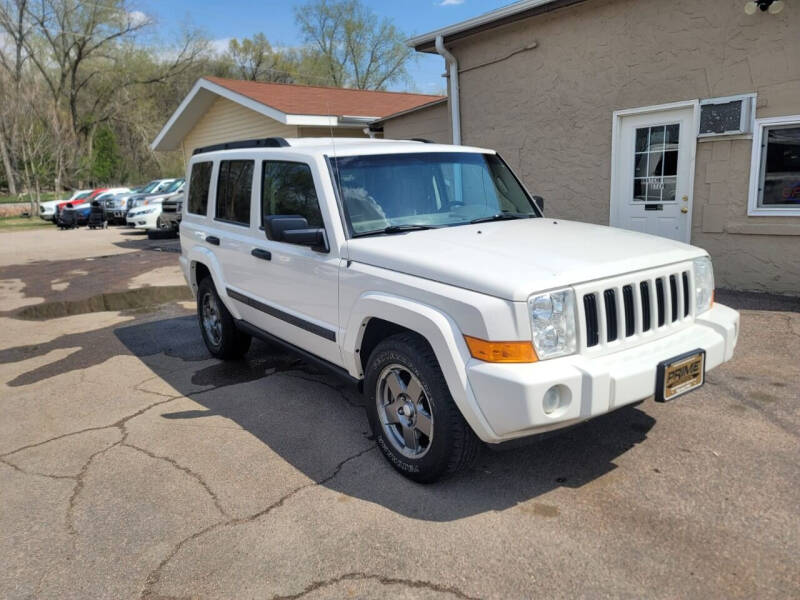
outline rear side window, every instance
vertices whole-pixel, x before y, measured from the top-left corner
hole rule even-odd
[[[193,165],[190,177],[189,193],[188,212],[205,216],[207,213],[208,198],[213,162],[198,162]]]
[[[218,181],[217,186],[216,209],[215,215],[217,219],[237,224],[250,225],[250,213],[252,182],[254,166],[254,161],[242,160],[220,161]]]
[[[323,228],[323,223],[318,200],[310,167],[306,164],[286,161],[264,161],[262,178],[262,226],[266,217],[281,215],[296,215],[304,217],[307,221],[310,228]]]

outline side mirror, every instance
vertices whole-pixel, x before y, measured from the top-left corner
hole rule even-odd
[[[283,232],[282,240],[285,242],[309,247],[313,250],[320,252],[328,252],[329,248],[325,231],[323,228],[310,228],[308,229],[301,229],[287,230]]]
[[[543,214],[544,211],[544,199],[542,196],[534,195],[533,198],[539,209]]]
[[[299,215],[275,215],[264,218],[264,227],[267,237],[272,240],[307,246],[318,252],[329,252],[329,246],[324,228],[310,228],[307,219]]]

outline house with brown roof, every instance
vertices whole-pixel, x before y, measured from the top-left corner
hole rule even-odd
[[[415,37],[407,42],[419,52],[441,55],[447,65],[449,106],[435,114],[449,123],[455,143],[495,148],[511,165],[532,193],[544,196],[548,215],[632,229],[688,242],[706,249],[714,260],[717,287],[800,295],[800,0],[522,0],[480,16]],[[380,120],[386,137],[426,136],[425,127],[440,132],[446,125],[432,121],[432,110],[414,110]]]
[[[189,157],[196,148],[229,141],[269,137],[364,137],[377,134],[368,130],[369,124],[383,117],[444,100],[443,96],[247,81],[205,76],[198,81],[161,130],[151,146],[154,150],[165,151],[182,150],[185,157]]]

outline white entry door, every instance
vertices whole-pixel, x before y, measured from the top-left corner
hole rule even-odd
[[[693,105],[665,110],[616,115],[617,139],[615,144],[610,221],[612,226],[644,232],[689,243],[691,231],[691,204],[694,154],[696,142]]]

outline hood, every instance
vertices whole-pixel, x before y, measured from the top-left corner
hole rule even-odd
[[[665,238],[616,228],[547,218],[537,218],[468,225],[387,235],[380,235],[347,240],[347,253],[350,260],[413,275],[513,301],[525,301],[533,293],[674,263],[706,255],[701,249]]]

